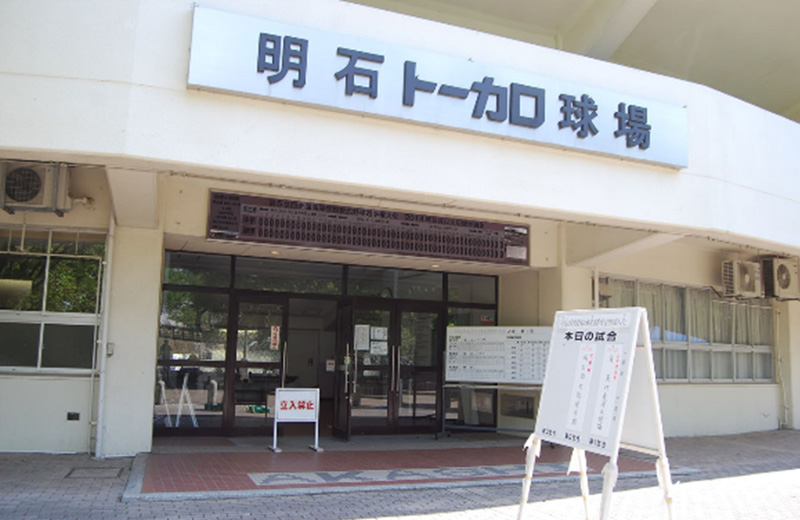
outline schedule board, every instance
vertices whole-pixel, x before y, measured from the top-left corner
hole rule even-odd
[[[548,327],[447,327],[446,363],[445,378],[448,382],[525,384],[542,385],[544,378],[552,329]]]
[[[649,344],[645,308],[621,308],[578,311],[560,311],[556,313],[552,336],[552,342],[536,425],[536,435],[544,440],[606,455],[617,453],[621,436],[637,343]],[[635,410],[633,416],[643,418],[639,410]],[[641,362],[649,361],[649,356],[642,356]],[[648,396],[650,389],[644,386],[641,391],[647,390]],[[652,371],[652,360],[648,368]]]

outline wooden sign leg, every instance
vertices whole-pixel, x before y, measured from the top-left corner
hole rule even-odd
[[[586,453],[584,449],[574,448],[571,457],[567,473],[578,471],[580,475],[580,487],[584,505],[585,519],[589,520],[589,514],[588,503],[589,491]]]
[[[669,463],[666,455],[662,455],[656,462],[656,470],[659,484],[664,493],[665,502],[667,509],[668,519],[672,520],[672,504],[673,500],[672,495],[672,483]]]
[[[601,503],[601,513],[600,520],[605,520],[609,518],[609,514],[612,495],[612,492],[617,480],[618,474],[618,469],[616,457],[613,457],[605,466],[602,471],[603,475],[603,485]]]
[[[518,520],[522,520],[524,508],[528,501],[530,488],[532,481],[532,476],[534,471],[535,459],[540,456],[541,450],[541,439],[537,438],[535,434],[531,434],[525,443],[523,447],[526,451],[525,475],[523,479],[522,486],[520,506],[518,512]]]

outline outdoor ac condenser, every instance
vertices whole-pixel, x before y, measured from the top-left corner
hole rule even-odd
[[[63,217],[63,213],[70,210],[72,201],[69,195],[69,167],[64,164],[28,162],[3,162],[0,166],[0,207],[11,215],[16,211],[52,211]]]

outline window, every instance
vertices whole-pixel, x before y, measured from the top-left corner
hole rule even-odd
[[[290,261],[261,258],[236,257],[236,288],[252,289],[256,290],[310,294],[342,294],[343,269],[341,265]]]
[[[351,266],[348,275],[348,294],[352,296],[364,296],[394,299],[411,299],[441,301],[443,297],[443,275],[437,272],[406,270]]]
[[[773,334],[773,310],[769,300],[743,300],[725,299],[709,288],[699,288],[608,278],[600,278],[600,306],[605,308],[637,305],[647,309],[657,378],[668,381],[713,382],[772,382],[774,377]]]
[[[102,263],[105,253],[105,235],[74,231],[30,230],[19,228],[0,228],[0,326],[0,369],[7,367],[37,370],[92,369],[94,365],[102,268]]]
[[[452,302],[484,304],[496,304],[496,277],[491,276],[456,274],[448,274],[448,301]]]

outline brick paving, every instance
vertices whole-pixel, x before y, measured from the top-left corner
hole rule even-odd
[[[285,496],[249,496],[195,500],[150,501],[138,499],[123,501],[123,496],[142,459],[126,458],[96,460],[86,455],[0,454],[0,517],[4,520],[53,519],[276,519],[365,519],[484,520],[517,518],[520,483],[408,490],[399,489]],[[739,435],[667,440],[668,454],[673,467],[690,467],[698,471],[675,476],[673,518],[677,520],[723,520],[737,519],[762,520],[800,518],[800,432],[791,429]],[[577,479],[534,481],[525,511],[525,519],[583,519],[583,507]],[[662,519],[668,516],[654,475],[644,475],[636,478],[621,478],[616,485],[611,506],[611,519]],[[591,479],[590,517],[599,519],[600,479]]]

